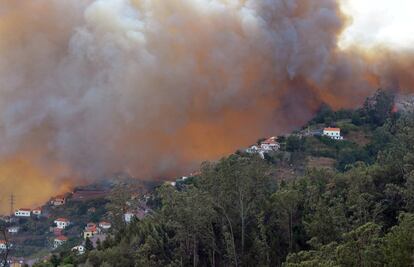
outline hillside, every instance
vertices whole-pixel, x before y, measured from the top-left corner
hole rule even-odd
[[[264,266],[411,266],[414,249],[414,236],[412,230],[414,226],[414,117],[411,112],[394,110],[394,97],[389,92],[380,91],[365,102],[362,108],[354,111],[344,110],[335,112],[323,106],[316,117],[300,130],[289,135],[278,137],[280,148],[261,157],[257,154],[239,151],[214,163],[206,162],[200,168],[200,172],[193,176],[160,186],[146,197],[146,202],[155,212],[121,227],[95,248],[89,247],[84,255],[79,255],[64,249],[49,261],[36,266]],[[318,133],[326,126],[340,127],[345,140],[333,140]]]

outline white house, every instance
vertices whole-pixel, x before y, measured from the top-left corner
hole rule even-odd
[[[267,151],[278,151],[276,150],[280,149],[280,145],[276,140],[278,139],[275,137],[271,137],[266,140],[262,142],[261,142],[260,146],[262,150]]]
[[[55,238],[54,241],[54,248],[56,248],[64,244],[68,239],[66,236],[59,236]]]
[[[35,215],[39,216],[43,213],[42,212],[41,208],[37,208],[32,210],[32,214]]]
[[[254,145],[252,146],[245,151],[248,153],[257,153],[259,150],[260,148],[256,145]]]
[[[76,252],[80,255],[84,254],[85,252],[85,247],[82,245],[78,245],[80,246],[76,246],[71,249],[72,252]]]
[[[58,229],[64,229],[68,226],[70,225],[70,221],[68,219],[64,218],[59,218],[54,221],[54,222],[56,225]]]
[[[251,154],[258,153],[264,160],[264,154],[272,151],[276,151],[280,149],[280,145],[276,140],[278,139],[275,137],[271,137],[261,142],[260,145],[254,145],[247,149],[246,152]]]
[[[126,212],[124,215],[124,220],[126,223],[130,223],[133,219],[135,217],[135,213],[131,212]]]
[[[29,209],[19,209],[15,211],[15,216],[18,217],[30,217],[31,215],[31,210]]]
[[[111,223],[103,221],[99,223],[99,227],[105,230],[107,230],[111,228]]]
[[[323,133],[323,135],[335,140],[343,140],[343,137],[341,136],[341,132],[340,128],[324,128]]]
[[[5,240],[0,240],[0,250],[6,250],[7,248],[7,244]]]
[[[17,226],[11,226],[13,227],[9,227],[7,230],[8,232],[14,234],[19,232],[20,228]]]

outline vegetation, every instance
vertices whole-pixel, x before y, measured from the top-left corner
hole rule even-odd
[[[391,111],[392,97],[381,91],[373,99],[369,99],[361,110],[338,113],[325,110],[313,123],[340,123],[336,120],[348,120],[350,130],[363,129],[372,135],[371,142],[362,146],[350,141],[334,141],[321,137],[286,137],[285,151],[280,153],[297,154],[299,159],[309,155],[327,155],[337,160],[336,169],[307,169],[292,179],[283,179],[274,175],[284,163],[284,157],[274,155],[264,160],[255,155],[235,154],[214,163],[203,163],[200,175],[176,187],[165,185],[158,188],[153,195],[154,214],[120,229],[116,234],[82,256],[76,256],[68,252],[55,257],[49,262],[37,266],[246,266],[283,266],[287,267],[324,266],[412,266],[414,261],[414,150],[414,114],[395,115]]]

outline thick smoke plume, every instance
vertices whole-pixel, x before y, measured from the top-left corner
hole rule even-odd
[[[2,197],[21,186],[25,189],[20,194],[39,188],[35,202],[44,200],[55,190],[64,190],[73,179],[93,179],[121,170],[143,179],[160,178],[190,171],[202,160],[213,159],[253,142],[259,137],[284,132],[306,121],[323,101],[337,108],[355,106],[381,85],[410,90],[413,62],[408,55],[383,49],[369,52],[354,49],[342,50],[338,48],[338,36],[350,21],[341,14],[339,2],[332,0],[85,0],[0,0],[0,180]],[[32,205],[33,199],[21,196],[21,205]]]

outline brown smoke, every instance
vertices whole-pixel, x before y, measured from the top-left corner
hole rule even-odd
[[[3,197],[23,184],[30,188],[39,183],[47,185],[37,191],[35,202],[44,200],[55,190],[63,190],[62,182],[70,178],[93,179],[118,171],[124,171],[143,179],[157,178],[189,171],[201,161],[216,158],[255,141],[259,137],[288,131],[309,119],[323,101],[337,108],[359,105],[365,97],[380,86],[390,86],[408,90],[412,88],[411,70],[414,62],[409,55],[379,49],[367,52],[355,48],[344,51],[338,48],[338,36],[349,21],[341,14],[338,2],[333,0],[167,0],[2,0],[0,4],[0,152],[0,193]]]

